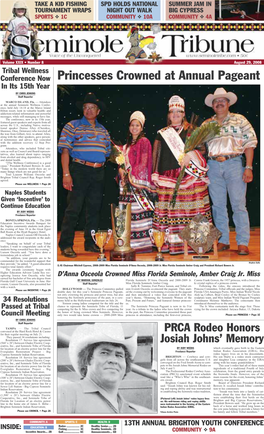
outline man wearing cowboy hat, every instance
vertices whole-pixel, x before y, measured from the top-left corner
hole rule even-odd
[[[83,324],[77,327],[72,335],[69,346],[69,355],[71,364],[82,380],[75,382],[70,382],[61,386],[58,395],[58,413],[69,414],[73,413],[84,414],[112,414],[119,413],[123,414],[146,413],[150,413],[150,410],[135,404],[128,403],[118,392],[119,387],[124,377],[130,370],[131,363],[137,351],[137,332],[130,338],[125,338],[121,323],[95,323],[93,324]]]
[[[246,192],[247,184],[253,180],[253,163],[254,149],[258,143],[254,129],[245,117],[239,114],[229,113],[229,107],[237,102],[237,97],[233,92],[228,92],[223,88],[217,88],[213,94],[209,94],[205,99],[205,104],[210,107],[215,111],[215,115],[204,122],[216,121],[220,124],[221,128],[220,134],[207,143],[208,149],[208,162],[209,168],[208,175],[210,180],[209,191],[212,202],[212,206],[213,216],[216,227],[220,230],[222,234],[218,244],[218,252],[230,249],[229,234],[229,223],[227,207],[227,193],[228,193],[232,209],[236,232],[236,239],[238,247],[237,253],[240,255],[249,255],[248,245],[250,236],[250,226],[248,214],[246,207]],[[245,168],[243,166],[243,153],[246,161]]]
[[[69,191],[68,204],[62,224],[59,245],[61,252],[65,257],[74,258],[76,254],[73,249],[73,245],[76,225],[84,203],[86,201],[86,220],[84,232],[85,242],[84,246],[86,251],[98,251],[98,249],[92,241],[91,230],[97,230],[99,222],[101,204],[103,195],[104,179],[104,167],[107,157],[110,155],[111,147],[110,137],[108,131],[97,121],[97,117],[101,114],[105,107],[104,103],[98,100],[93,93],[88,93],[83,102],[77,102],[76,106],[83,111],[83,118],[71,121],[64,126],[59,140],[58,149],[61,154],[61,160],[63,172],[63,187]],[[72,156],[72,162],[69,166],[70,158]]]

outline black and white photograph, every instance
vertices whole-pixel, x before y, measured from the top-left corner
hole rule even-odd
[[[58,414],[69,414],[75,413],[80,414],[145,414],[157,412],[157,323],[118,323],[114,322],[108,323],[96,322],[98,323],[58,323]]]

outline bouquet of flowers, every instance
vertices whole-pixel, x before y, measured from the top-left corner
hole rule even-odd
[[[203,143],[210,141],[213,138],[220,133],[220,127],[217,122],[213,121],[214,122],[209,122],[195,129],[192,133],[187,139],[185,143],[184,152],[185,154],[195,149]],[[173,195],[171,201],[171,206],[174,207],[176,202],[176,198],[179,187],[185,173],[185,165],[181,170],[176,183]]]
[[[111,148],[111,153],[109,157],[109,161],[115,164],[116,164],[121,168],[123,172],[123,176],[122,177],[124,185],[123,186],[123,195],[125,196],[130,189],[130,185],[128,175],[128,173],[125,166],[125,159],[124,154],[121,149],[122,149],[122,145],[123,146],[121,142],[115,142],[111,140],[112,147]]]

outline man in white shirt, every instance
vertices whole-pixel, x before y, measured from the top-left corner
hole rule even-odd
[[[217,121],[221,128],[220,134],[207,143],[208,149],[208,165],[209,167],[208,176],[210,180],[209,188],[209,192],[212,202],[212,209],[215,226],[220,230],[222,234],[218,244],[218,252],[230,249],[229,234],[229,223],[227,207],[227,193],[229,197],[233,213],[233,219],[236,230],[237,252],[240,255],[249,255],[248,245],[250,236],[250,226],[248,212],[246,208],[246,195],[247,183],[252,182],[253,178],[253,164],[254,150],[257,145],[257,140],[255,132],[252,126],[245,117],[239,114],[229,113],[229,107],[237,102],[237,97],[233,92],[228,92],[223,88],[217,88],[213,94],[209,94],[205,99],[205,104],[210,107],[215,111],[215,115],[204,122]],[[243,153],[246,160],[246,164],[243,168]]]

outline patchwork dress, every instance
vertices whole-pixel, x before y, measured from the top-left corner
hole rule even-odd
[[[166,135],[166,130],[174,128],[175,132],[179,135],[183,143],[191,132],[190,124],[185,130],[182,126],[177,128],[172,126],[163,129],[159,131],[153,146],[153,169],[152,180],[157,184],[158,201],[155,205],[155,210],[153,220],[153,228],[162,231],[169,230],[168,242],[163,245],[162,252],[168,252],[173,255],[184,253],[184,246],[183,242],[179,236],[179,232],[187,225],[189,224],[193,217],[200,213],[206,217],[210,222],[212,221],[208,190],[207,164],[205,159],[201,153],[197,150],[192,151],[191,171],[184,176],[177,193],[175,206],[171,207],[171,201],[176,183],[181,170],[180,165],[171,149],[165,139]]]
[[[152,243],[149,235],[149,231],[152,227],[152,221],[154,206],[150,196],[155,191],[155,187],[151,180],[152,166],[152,148],[150,142],[147,138],[142,137],[135,143],[129,146],[125,145],[122,151],[123,151],[125,158],[125,164],[128,175],[129,187],[125,190],[120,184],[120,191],[119,204],[124,204],[131,203],[131,246],[136,252],[143,253],[152,252]]]

